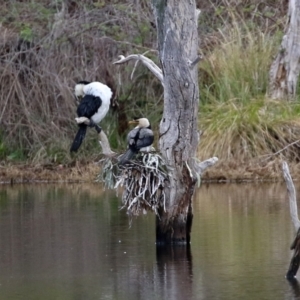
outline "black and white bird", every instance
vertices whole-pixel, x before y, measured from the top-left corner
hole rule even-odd
[[[101,132],[101,128],[98,124],[106,115],[108,111],[110,106],[110,102],[113,94],[112,90],[106,85],[99,82],[95,82],[81,81],[76,84],[75,89],[75,95],[77,100],[81,100],[79,104],[77,109],[77,113],[78,117],[87,117],[90,121],[90,125],[82,124],[84,123],[78,124],[79,128],[71,147],[70,151],[72,152],[78,150],[86,134],[87,126],[95,128],[99,134]]]
[[[135,128],[128,133],[127,138],[128,148],[126,152],[122,155],[119,161],[119,165],[123,165],[124,164],[134,157],[138,152],[144,148],[151,146],[154,140],[154,136],[149,120],[146,118],[138,118],[134,120],[129,122],[129,124],[138,124]]]

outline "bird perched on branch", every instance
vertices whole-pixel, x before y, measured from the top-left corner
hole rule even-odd
[[[149,120],[146,118],[138,118],[131,121],[130,120],[129,124],[138,124],[135,128],[128,133],[127,138],[128,147],[127,151],[123,154],[119,161],[119,165],[123,165],[124,164],[134,157],[141,149],[146,147],[151,146],[154,140],[154,136]]]
[[[99,134],[101,132],[101,128],[98,124],[106,115],[108,111],[110,106],[110,102],[113,94],[112,90],[106,85],[99,82],[80,81],[76,84],[75,89],[75,93],[76,99],[80,101],[77,109],[77,113],[78,117],[87,117],[90,121],[89,125],[83,124],[85,123],[78,124],[79,128],[71,147],[70,151],[72,152],[78,150],[86,134],[87,126],[95,128]]]

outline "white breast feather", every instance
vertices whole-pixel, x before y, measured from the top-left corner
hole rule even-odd
[[[110,88],[106,85],[99,82],[93,82],[83,87],[85,88],[84,89],[84,93],[86,94],[100,97],[102,101],[102,103],[97,113],[93,115],[92,119],[95,123],[99,123],[105,116],[109,110],[110,102],[112,95],[113,94]]]
[[[106,85],[99,82],[92,82],[84,87],[84,93],[89,95],[98,96],[101,98],[102,102],[106,102],[110,103],[110,100],[112,96],[112,92],[110,88]]]

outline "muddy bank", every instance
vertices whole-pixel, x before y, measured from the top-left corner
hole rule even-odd
[[[282,164],[283,160],[279,158],[273,160],[266,162],[256,161],[254,160],[250,162],[228,161],[221,161],[211,168],[206,171],[203,177],[203,180],[217,182],[271,182],[284,181],[282,170]],[[290,173],[294,181],[300,180],[300,163],[292,162],[287,161],[290,169]]]
[[[0,183],[3,184],[28,183],[49,182],[94,182],[101,169],[101,164],[98,162],[85,163],[77,162],[73,166],[49,164],[39,164],[35,165],[29,164],[18,164],[0,165]],[[210,168],[203,174],[202,181],[205,182],[220,182],[269,181],[282,181],[283,177],[281,168],[282,164],[282,159],[277,159],[263,164],[254,162],[235,162],[237,161],[224,162],[220,161],[214,166]],[[300,163],[288,162],[291,174],[293,180],[300,180]]]
[[[74,166],[58,165],[53,165],[49,164],[45,165],[18,164],[12,165],[4,165],[0,166],[0,183],[3,184],[28,183],[49,182],[94,182],[100,170],[100,167],[98,163],[92,163],[86,164],[78,163]]]

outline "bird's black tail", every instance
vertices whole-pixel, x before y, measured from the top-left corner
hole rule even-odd
[[[80,124],[79,127],[79,129],[77,133],[70,149],[71,152],[76,152],[79,148],[82,143],[83,140],[86,134],[87,129],[87,125],[83,124]]]
[[[118,163],[119,165],[123,165],[127,162],[132,159],[137,152],[129,148],[121,157]]]

